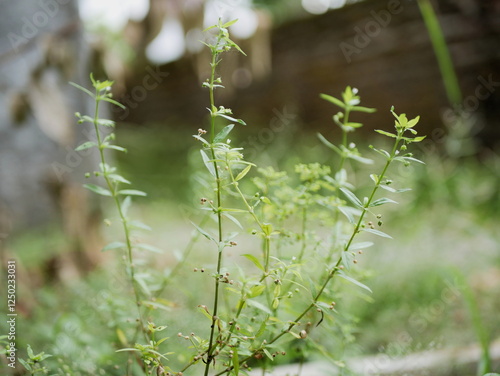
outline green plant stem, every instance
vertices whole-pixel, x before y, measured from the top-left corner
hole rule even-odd
[[[146,341],[148,341],[148,336],[146,330],[144,321],[140,307],[141,303],[139,288],[135,280],[135,267],[133,261],[133,249],[130,237],[130,231],[128,227],[127,219],[123,213],[117,191],[117,185],[113,184],[110,179],[105,157],[104,150],[98,124],[99,106],[100,101],[99,96],[99,92],[97,89],[95,95],[96,101],[93,125],[95,129],[102,168],[102,175],[111,194],[115,203],[122,225],[126,243],[128,265],[130,272],[130,277],[135,299],[136,305],[138,311],[140,330],[144,335]]]
[[[341,159],[340,159],[338,171],[342,170],[343,167],[346,159],[345,148],[347,148],[347,131],[343,128],[345,127],[341,127],[342,133],[342,144],[344,147],[341,154]],[[348,122],[350,111],[347,107],[344,116],[343,123],[344,125],[348,123]]]
[[[216,345],[214,345],[215,329],[217,319],[219,300],[219,289],[220,283],[219,279],[222,262],[222,255],[223,251],[221,247],[223,241],[222,218],[222,213],[219,209],[222,207],[221,198],[221,181],[216,160],[216,156],[214,147],[215,129],[215,109],[214,94],[215,72],[217,64],[217,50],[220,40],[220,36],[212,52],[211,70],[209,91],[211,114],[210,120],[211,124],[210,143],[211,154],[214,161],[213,161],[216,178],[217,202],[218,242],[219,242],[216,272],[215,282],[215,286],[212,321],[209,341],[207,353],[207,360],[205,368],[204,375],[208,376],[210,365],[213,359],[213,355]]]
[[[341,254],[336,263],[325,279],[320,289],[314,297],[312,302],[305,308],[303,312],[299,315],[289,324],[287,328],[267,342],[267,346],[274,343],[297,326],[301,319],[306,315],[314,308],[325,290],[327,286],[336,274],[343,259],[343,254]],[[368,209],[386,173],[388,168],[396,156],[397,149],[402,137],[403,131],[399,131],[391,153],[385,164],[381,173],[368,199],[364,205],[363,210],[353,231],[349,240],[343,251],[347,251],[353,240],[360,231],[364,216]],[[243,364],[254,357],[254,355],[262,349],[259,348],[250,355],[241,360],[239,364]],[[231,366],[220,372],[214,376],[219,376],[231,371],[235,367]]]

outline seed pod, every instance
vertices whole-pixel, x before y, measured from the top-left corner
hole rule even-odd
[[[306,330],[302,330],[300,333],[300,337],[303,339],[304,339],[306,338],[308,334]]]

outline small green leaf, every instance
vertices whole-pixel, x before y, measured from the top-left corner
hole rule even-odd
[[[381,198],[374,201],[370,204],[370,207],[373,207],[382,205],[387,203],[391,203],[398,204],[397,202],[391,199],[387,198]]]
[[[84,92],[93,98],[95,98],[95,95],[87,89],[73,82],[69,82],[69,84],[80,90]]]
[[[392,239],[393,238],[389,235],[381,231],[374,229],[368,228],[366,228],[362,230],[376,235],[379,236]]]
[[[112,193],[108,190],[102,187],[92,184],[84,184],[83,186],[88,189],[97,194],[104,196],[112,196]]]
[[[246,124],[243,120],[234,118],[225,114],[220,113],[216,113],[218,117],[219,116],[222,117],[231,121],[234,121],[240,123],[238,124],[246,125]]]
[[[127,149],[120,146],[115,145],[111,144],[103,144],[103,148],[107,149],[111,149],[119,151],[126,153],[127,153]]]
[[[97,124],[100,125],[107,127],[115,127],[115,122],[111,120],[107,119],[97,119]]]
[[[355,195],[355,194],[346,188],[342,187],[340,189],[349,200],[352,203],[356,206],[362,208],[363,206],[361,202]]]
[[[131,184],[131,182],[119,175],[115,174],[109,174],[108,177],[113,180],[117,182],[123,183],[126,184]]]
[[[274,359],[268,350],[264,348],[263,351],[268,358],[272,361],[274,361]]]
[[[109,250],[121,248],[125,248],[126,246],[126,244],[122,242],[114,242],[110,243],[103,248],[102,248],[101,252],[104,252]]]
[[[350,207],[348,207],[338,206],[338,210],[343,214],[345,215],[348,220],[351,224],[355,224],[355,220],[353,215],[351,212]]]
[[[383,135],[393,138],[397,138],[397,135],[381,130],[376,129],[375,132],[376,132]]]
[[[227,28],[231,26],[237,22],[238,20],[239,19],[235,19],[231,21],[229,21],[226,23],[222,25],[222,27]]]
[[[234,126],[234,124],[230,124],[225,127],[216,135],[214,139],[214,143],[223,142],[227,137],[229,133],[230,133]]]
[[[240,228],[243,229],[242,225],[241,224],[236,218],[229,214],[225,212],[223,212],[222,215],[229,219],[234,223]]]
[[[242,179],[250,170],[252,166],[253,165],[248,165],[236,176],[235,181],[238,181]]]
[[[242,256],[247,258],[248,259],[253,262],[256,267],[263,271],[265,271],[264,267],[262,265],[258,259],[254,256],[250,254],[243,254]]]
[[[257,286],[253,286],[250,290],[250,293],[248,294],[248,298],[254,298],[259,296],[265,291],[266,287],[265,285],[255,285]]]
[[[267,314],[271,315],[272,314],[269,308],[265,306],[259,302],[251,299],[246,300],[247,304],[252,306],[262,311]]]
[[[152,228],[149,226],[137,220],[133,220],[126,223],[132,228],[139,229],[148,231],[152,231]]]
[[[363,124],[362,123],[350,122],[346,123],[342,125],[346,127],[359,128],[363,126]]]
[[[208,239],[213,241],[217,243],[214,237],[204,230],[195,224],[196,223],[191,222],[194,227],[204,236]]]
[[[121,190],[117,192],[120,195],[139,196],[147,196],[147,194],[145,192],[137,190],[129,189],[125,189],[127,190]]]
[[[207,155],[204,150],[200,150],[200,152],[202,156],[203,161],[208,170],[213,177],[216,177],[215,167],[214,166],[214,162],[210,160],[210,159]]]
[[[126,107],[122,104],[114,100],[107,97],[104,97],[101,99],[107,102],[111,103],[123,109],[126,109]]]
[[[89,141],[82,144],[75,149],[75,151],[79,151],[88,149],[92,147],[96,147],[98,146],[95,142]]]
[[[351,106],[350,109],[352,111],[354,111],[368,113],[372,113],[376,112],[376,109],[372,108],[365,107],[361,106]]]
[[[348,250],[358,250],[368,248],[374,245],[374,243],[372,242],[360,242],[358,243],[353,243],[350,245]]]
[[[20,358],[18,360],[21,365],[27,370],[31,372],[33,372],[33,370],[31,366],[24,360]]]
[[[320,140],[324,145],[338,153],[340,155],[342,155],[342,151],[336,146],[327,140],[324,136],[319,133],[317,133],[317,135]]]
[[[340,271],[336,274],[340,277],[372,293],[372,290],[367,286],[351,277],[345,274],[344,272]]]
[[[325,100],[329,102],[334,104],[343,109],[345,109],[346,105],[340,100],[332,96],[325,94],[320,94],[320,97]]]

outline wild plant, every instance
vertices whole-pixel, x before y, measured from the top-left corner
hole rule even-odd
[[[216,103],[216,90],[224,87],[217,70],[224,54],[232,50],[244,53],[230,38],[228,28],[236,21],[220,23],[206,30],[211,34],[205,44],[211,51],[210,76],[203,85],[208,91],[208,131],[202,125],[193,137],[201,143],[200,158],[209,182],[200,202],[203,219],[193,226],[206,242],[191,239],[181,260],[169,275],[164,275],[147,266],[139,251],[159,252],[158,248],[136,241],[132,233],[139,230],[149,230],[149,226],[128,217],[133,196],[146,196],[144,192],[127,188],[131,183],[110,164],[107,150],[127,151],[114,143],[113,121],[98,117],[101,101],[122,107],[112,97],[110,90],[112,82],[91,79],[94,91],[72,84],[95,100],[94,115],[77,115],[80,123],[89,123],[95,129],[95,138],[80,145],[76,150],[97,149],[100,162],[97,170],[85,176],[96,180],[85,185],[91,192],[110,198],[115,207],[117,221],[123,231],[123,241],[110,243],[102,250],[121,250],[136,318],[127,326],[122,319],[116,321],[117,350],[130,356],[123,368],[127,375],[139,374],[154,375],[245,375],[251,367],[260,366],[263,370],[283,359],[290,359],[290,352],[297,351],[298,359],[305,360],[307,348],[313,348],[343,366],[333,349],[325,347],[325,337],[314,328],[327,325],[327,337],[339,337],[339,342],[353,340],[345,324],[350,319],[347,311],[341,309],[346,282],[370,292],[356,266],[364,251],[374,244],[364,236],[391,237],[380,229],[383,224],[378,207],[395,201],[377,194],[382,189],[396,194],[405,190],[395,188],[388,168],[395,162],[404,163],[419,162],[407,149],[410,144],[423,140],[414,129],[420,117],[411,119],[390,109],[396,121],[393,133],[382,130],[375,131],[392,139],[393,145],[388,151],[371,146],[372,150],[382,157],[383,163],[378,173],[370,175],[372,182],[366,197],[359,197],[359,189],[350,182],[346,165],[350,162],[372,164],[349,139],[349,134],[363,125],[352,120],[357,112],[371,113],[375,110],[361,105],[357,90],[347,86],[340,99],[323,93],[322,98],[340,108],[332,120],[341,129],[342,139],[338,146],[319,134],[320,141],[334,152],[334,163],[323,165],[318,163],[298,164],[290,174],[270,167],[258,168],[253,162],[245,160],[243,148],[234,147],[229,137],[235,128],[247,124],[233,115],[232,110]],[[206,321],[205,329],[196,334],[188,327],[166,328],[174,320],[168,310],[153,314],[153,308],[158,308],[169,284],[183,283],[176,279],[180,269],[188,263],[194,272],[198,271],[198,259],[190,252],[197,247],[212,258],[213,264],[199,270],[212,278],[210,286],[198,286],[203,292],[194,313]],[[175,333],[189,344],[187,348],[160,333]],[[241,262],[230,264],[226,255],[230,249],[240,255]],[[240,239],[250,239],[246,245],[240,244]]]

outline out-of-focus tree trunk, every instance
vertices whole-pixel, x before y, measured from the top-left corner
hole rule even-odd
[[[85,44],[76,0],[43,0],[39,1],[23,0],[0,0],[0,226],[0,233],[6,234],[29,229],[53,220],[61,221],[75,251],[82,251],[96,245],[97,239],[92,219],[97,211],[88,205],[88,199],[80,186],[84,171],[90,171],[96,154],[73,151],[75,145],[89,139],[84,127],[77,127],[73,114],[77,111],[91,113],[93,105],[90,99],[69,85],[67,81],[88,82],[87,67],[89,51]],[[83,269],[94,262],[87,252],[78,252],[79,261],[74,263]]]

